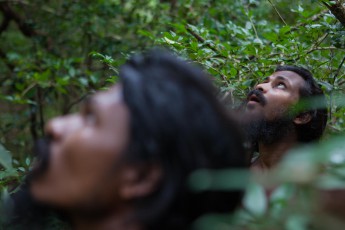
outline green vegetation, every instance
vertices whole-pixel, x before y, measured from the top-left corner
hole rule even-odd
[[[11,191],[29,168],[33,158],[31,151],[33,141],[44,134],[44,125],[49,118],[77,110],[80,101],[94,92],[116,82],[117,68],[131,53],[148,49],[154,46],[164,46],[204,67],[215,79],[215,83],[220,89],[220,96],[230,94],[235,105],[248,90],[274,70],[276,64],[294,64],[304,66],[312,71],[327,94],[330,118],[325,139],[322,143],[297,150],[284,161],[271,178],[261,178],[250,184],[242,207],[231,217],[210,216],[199,220],[195,225],[202,229],[344,229],[343,223],[323,211],[317,201],[319,188],[332,190],[345,187],[345,154],[344,150],[345,112],[344,106],[345,76],[345,8],[341,8],[344,1],[290,0],[156,0],[90,0],[78,1],[56,0],[45,1],[41,0],[0,1],[0,87],[0,188],[4,194]],[[271,189],[273,195],[267,200],[264,187]],[[223,180],[224,188],[229,190],[229,181]],[[343,10],[344,16],[334,9]]]

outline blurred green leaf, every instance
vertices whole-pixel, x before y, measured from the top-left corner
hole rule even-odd
[[[243,203],[244,208],[252,214],[256,216],[262,216],[266,213],[267,207],[267,201],[265,192],[264,188],[260,185],[254,182],[250,183],[246,191]]]
[[[189,180],[189,184],[192,189],[196,191],[213,190],[240,190],[244,189],[247,185],[249,177],[249,170],[238,169],[218,170],[208,170],[202,169],[194,172],[190,175]]]
[[[301,215],[293,215],[289,216],[287,221],[286,224],[285,229],[288,230],[305,230],[309,229],[308,226],[308,219],[305,217]]]
[[[6,150],[3,145],[0,144],[0,163],[5,169],[10,170],[13,168],[12,165],[12,157],[9,151]]]

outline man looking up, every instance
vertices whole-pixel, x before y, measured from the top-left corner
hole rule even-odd
[[[265,79],[262,83],[258,84],[248,95],[245,105],[245,114],[246,132],[253,149],[259,152],[259,156],[253,159],[252,168],[256,170],[268,169],[277,164],[285,153],[299,143],[307,143],[319,140],[322,135],[326,125],[327,119],[327,109],[308,108],[304,111],[295,113],[292,107],[303,99],[318,97],[320,104],[326,106],[326,99],[321,89],[315,81],[311,73],[307,70],[303,68],[294,66],[278,66],[273,74]]]
[[[154,51],[146,55],[136,55],[120,68],[120,82],[108,90],[96,94],[89,99],[78,113],[52,119],[46,127],[47,139],[40,142],[37,149],[40,160],[31,173],[20,191],[14,195],[14,209],[10,218],[10,226],[18,225],[20,229],[45,229],[45,216],[51,212],[59,213],[74,229],[86,230],[121,229],[127,230],[156,229],[190,229],[192,221],[206,213],[232,211],[241,200],[242,191],[221,191],[191,192],[187,184],[190,173],[198,169],[215,169],[242,168],[246,166],[244,151],[237,127],[216,98],[215,91],[202,70],[186,63],[166,53]]]

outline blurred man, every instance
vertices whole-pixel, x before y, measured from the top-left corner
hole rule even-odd
[[[248,94],[245,106],[245,114],[246,132],[250,141],[248,141],[254,145],[250,146],[260,154],[252,159],[252,168],[256,170],[268,169],[277,164],[284,154],[290,149],[300,143],[307,143],[319,140],[323,133],[327,122],[327,110],[322,108],[307,108],[301,111],[296,111],[295,105],[302,100],[306,100],[317,96],[320,106],[326,108],[326,102],[325,97],[321,89],[315,81],[311,73],[307,70],[303,68],[294,66],[278,66],[274,73],[259,84]]]
[[[50,121],[46,128],[47,139],[40,142],[37,149],[40,160],[28,177],[20,192],[14,195],[14,207],[10,222],[26,229],[44,229],[47,214],[51,212],[56,213],[75,229],[87,230],[108,229],[189,229],[191,222],[201,215],[212,212],[229,212],[240,202],[242,191],[212,191],[195,193],[189,190],[187,181],[190,173],[198,169],[213,169],[242,168],[246,166],[242,142],[236,127],[214,95],[214,90],[204,73],[199,69],[183,62],[168,54],[155,51],[145,55],[138,55],[129,60],[120,70],[120,82],[108,90],[96,94],[86,101],[79,113],[56,118]]]

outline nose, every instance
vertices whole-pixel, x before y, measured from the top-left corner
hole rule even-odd
[[[260,91],[264,93],[265,93],[269,90],[270,86],[270,84],[268,83],[262,83],[258,84],[255,88],[255,89]]]
[[[60,141],[62,140],[69,134],[81,127],[81,119],[76,115],[66,115],[68,116],[64,116],[58,117],[53,119],[48,122],[45,128],[46,135],[47,135],[52,138],[53,141]]]

